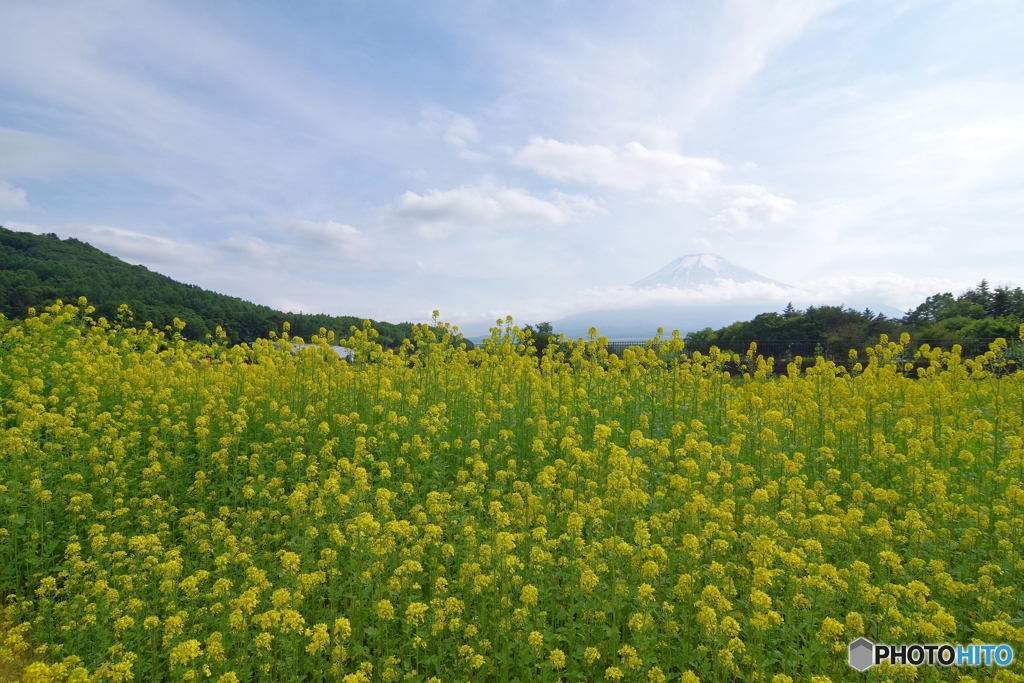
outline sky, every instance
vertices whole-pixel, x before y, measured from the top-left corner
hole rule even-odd
[[[761,295],[809,305],[868,301],[906,311],[938,291],[960,292],[986,278],[993,284],[1024,286],[1024,4],[1013,0],[732,0],[661,2],[348,0],[308,1],[4,0],[0,13],[0,226],[84,240],[109,253],[188,283],[286,310],[363,316],[392,321],[428,321],[433,310],[469,331],[510,314],[523,324],[551,320],[580,310],[673,302],[676,293],[628,287],[683,254],[713,253],[795,289]],[[723,283],[713,291],[678,293],[679,301],[740,299],[750,291]]]

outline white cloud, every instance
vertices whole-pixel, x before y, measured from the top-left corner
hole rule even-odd
[[[459,229],[512,229],[563,225],[584,214],[599,211],[599,207],[590,198],[554,192],[553,202],[540,199],[521,189],[496,185],[486,182],[478,185],[465,186],[451,190],[430,190],[422,195],[409,191],[398,197],[396,211],[398,216],[412,223],[420,236],[430,239],[446,236]]]
[[[759,185],[734,185],[724,182],[723,176],[729,168],[723,163],[712,158],[687,156],[670,151],[648,149],[638,142],[629,143],[618,148],[600,145],[587,146],[536,137],[515,156],[516,163],[540,174],[558,180],[588,183],[622,191],[656,190],[660,196],[686,202],[701,202],[717,196],[734,196],[730,203],[711,221],[714,228],[726,232],[736,232],[758,228],[783,221],[795,212],[795,200],[773,194]]]
[[[30,208],[26,196],[25,190],[0,180],[0,209],[17,210],[24,210]]]
[[[333,266],[343,263],[347,266],[369,267],[373,244],[369,237],[353,226],[333,221],[316,221],[296,219],[279,224],[276,231],[283,241],[269,241],[251,234],[235,233],[213,245],[217,249],[236,258],[250,266],[282,272],[331,270]]]
[[[353,226],[332,221],[325,221],[319,222],[307,220],[294,220],[285,226],[285,231],[289,236],[294,237],[301,246],[314,249],[323,249],[333,251],[338,251],[351,255],[369,246],[369,240],[365,235]]]
[[[736,232],[760,228],[770,224],[779,223],[793,215],[796,205],[794,200],[769,193],[763,188],[755,186],[746,186],[744,194],[732,200],[731,204],[712,219],[711,224],[718,230],[725,232]]]
[[[796,289],[774,284],[758,282],[737,283],[731,280],[719,279],[714,283],[688,288],[657,287],[653,288],[640,288],[629,286],[601,287],[578,290],[561,297],[529,300],[516,305],[517,315],[532,319],[553,319],[580,312],[598,310],[616,310],[669,305],[678,306],[762,302],[769,307],[778,302],[787,302],[793,298]]]
[[[75,236],[130,263],[181,265],[194,266],[211,263],[213,259],[209,251],[201,246],[184,241],[146,234],[137,231],[102,225],[67,226],[67,229],[75,231]]]
[[[236,256],[241,257],[244,261],[259,265],[270,266],[278,262],[281,255],[281,246],[271,244],[258,237],[236,233],[223,240],[219,241],[215,246],[219,249]]]
[[[38,234],[53,232],[63,237],[74,237],[131,264],[182,266],[200,266],[212,264],[217,260],[205,247],[184,241],[146,234],[133,230],[97,224],[67,224],[51,228],[26,223],[8,222],[7,227],[12,230],[31,232]]]
[[[583,217],[592,215],[608,213],[600,203],[589,197],[584,195],[572,195],[556,190],[552,190],[551,195],[553,203],[569,214],[573,220],[577,220]]]
[[[824,277],[798,284],[801,295],[793,298],[795,304],[811,305],[825,303],[837,305],[842,304],[853,306],[885,304],[905,311],[922,303],[927,297],[940,292],[950,292],[959,293],[971,288],[975,283],[962,282],[946,278],[930,277],[916,278],[890,272],[878,275]]]
[[[681,199],[691,200],[718,187],[721,175],[727,166],[715,159],[700,157],[691,157],[668,151],[648,149],[638,142],[632,142],[619,147],[565,143],[556,140],[535,137],[516,154],[515,161],[519,165],[556,180],[588,183],[619,190],[637,190],[653,187]]]
[[[555,320],[580,312],[625,310],[658,307],[699,307],[703,306],[746,307],[745,320],[751,316],[749,310],[773,311],[790,302],[799,308],[824,305],[842,305],[856,308],[888,306],[903,312],[918,305],[928,296],[944,291],[961,292],[974,285],[942,278],[910,278],[893,272],[875,276],[822,278],[803,282],[791,287],[761,282],[737,282],[720,278],[713,283],[687,288],[660,287],[646,288],[623,286],[590,288],[567,292],[563,295],[526,299],[507,306],[504,311],[511,311],[520,320]],[[501,317],[506,314],[495,308],[489,318]]]

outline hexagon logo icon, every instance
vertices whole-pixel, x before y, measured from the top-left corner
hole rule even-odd
[[[872,642],[862,637],[850,643],[849,648],[848,662],[851,667],[859,672],[863,672],[872,666],[874,657],[873,654],[874,646]]]

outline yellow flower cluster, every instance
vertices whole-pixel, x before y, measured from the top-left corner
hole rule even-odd
[[[1024,375],[1005,364],[1005,341],[977,359],[962,359],[958,349],[906,351],[909,340],[881,340],[852,371],[823,360],[794,363],[775,376],[771,358],[686,354],[678,334],[613,356],[599,337],[534,351],[528,335],[506,321],[483,346],[466,351],[451,327],[424,327],[400,351],[383,351],[367,326],[343,342],[356,356],[344,361],[326,349],[326,333],[300,349],[289,336],[228,348],[218,339],[196,344],[152,329],[122,329],[90,316],[86,303],[56,306],[8,328],[0,341],[0,565],[0,668],[33,681],[475,681],[848,681],[845,644],[862,635],[878,642],[1006,642],[1023,653]],[[1005,671],[879,668],[864,680],[1024,680],[1018,662]]]

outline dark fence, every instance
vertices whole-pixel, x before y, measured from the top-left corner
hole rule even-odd
[[[848,360],[851,348],[857,350],[861,361],[867,360],[864,350],[879,343],[878,338],[870,339],[834,341],[822,340],[746,340],[722,341],[714,343],[720,350],[745,355],[752,342],[757,344],[757,355],[774,358],[778,361],[790,361],[799,356],[810,361],[820,355],[827,360],[844,362]],[[985,353],[994,339],[990,338],[965,338],[961,339],[932,339],[912,340],[903,351],[902,357],[911,361],[919,347],[926,344],[933,348],[938,347],[949,351],[955,344],[961,347],[961,356],[965,358],[974,357]],[[620,355],[628,347],[645,347],[647,342],[616,341],[607,343],[608,352]],[[1024,361],[1024,345],[1017,341],[1011,341],[1004,357]],[[688,344],[684,351],[687,356],[696,351],[707,354],[711,346],[692,346]]]
[[[622,351],[630,347],[645,347],[647,342],[639,341],[612,341],[607,343],[607,348],[610,353],[614,353],[621,356]]]

